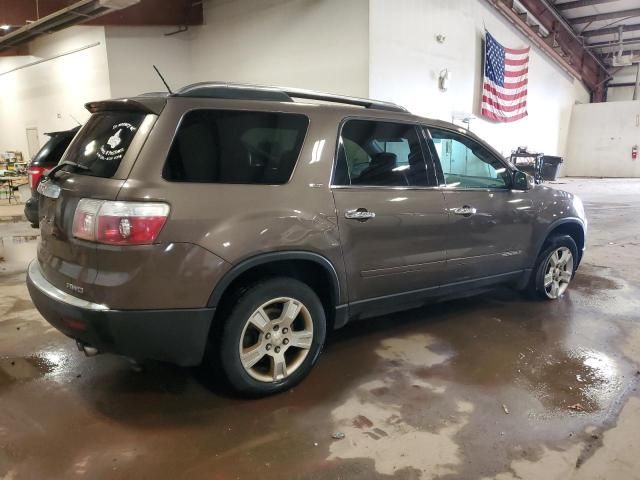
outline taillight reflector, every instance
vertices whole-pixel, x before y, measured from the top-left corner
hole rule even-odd
[[[29,167],[28,172],[29,184],[31,189],[34,190],[36,189],[41,179],[45,172],[45,168],[36,166],[31,166],[33,167]]]
[[[80,199],[74,217],[72,232],[74,237],[81,239],[100,243],[116,245],[138,245],[154,243],[166,221],[170,208],[166,203],[108,201],[88,199]]]
[[[77,330],[86,331],[87,329],[87,325],[83,322],[76,320],[65,318],[63,318],[62,321],[65,325],[73,329]]]

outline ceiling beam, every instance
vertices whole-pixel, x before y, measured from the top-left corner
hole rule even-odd
[[[535,45],[566,72],[575,78],[582,81],[591,92],[593,101],[604,101],[604,90],[602,86],[608,75],[607,66],[601,62],[590,52],[584,48],[582,40],[572,31],[570,26],[560,21],[561,15],[557,12],[544,0],[519,0],[520,4],[534,17],[536,23],[540,23],[549,34],[543,39],[538,33],[528,22],[520,12],[514,9],[513,0],[485,0],[503,15]]]
[[[204,24],[203,9],[202,3],[194,0],[141,0],[138,4],[130,7],[124,10],[117,11],[86,23],[87,25],[132,26],[195,26]]]
[[[30,54],[28,49],[26,45],[23,45],[19,46],[10,48],[0,51],[0,57],[17,56],[26,56]]]
[[[612,48],[614,47],[619,48],[622,42],[616,41],[610,41],[608,42],[602,42],[592,43],[585,46],[589,49],[606,48]],[[635,39],[631,39],[623,40],[622,45],[636,44],[640,43],[640,37]]]
[[[555,4],[556,9],[562,11],[574,9],[589,6],[606,3],[614,2],[619,0],[576,0],[560,4]]]
[[[43,17],[18,29],[11,31],[0,38],[0,50],[4,50],[24,44],[42,34],[62,29],[92,17],[109,12],[109,8],[105,7],[97,0],[80,0],[70,6]]]
[[[596,102],[603,101],[605,97],[603,85],[609,75],[609,67],[602,62],[596,55],[585,48],[583,39],[576,34],[561,13],[557,11],[549,0],[519,0],[519,4],[531,14],[534,22],[542,25],[549,33],[543,40],[537,35],[528,35],[532,31],[530,26],[524,22],[522,26],[515,25],[528,36],[532,41],[536,45],[567,72],[575,78],[582,81],[591,93],[592,101]],[[487,0],[507,16],[514,11],[513,0]],[[540,39],[544,45],[538,44]]]
[[[136,26],[203,25],[203,11],[202,2],[194,0],[141,0],[138,4],[87,22],[88,25],[123,25]],[[0,0],[0,22],[17,28],[25,26],[28,21],[35,21],[72,5],[79,0],[37,0],[38,9],[36,9],[36,0]],[[0,30],[0,36],[4,33]]]
[[[73,4],[75,0],[39,0],[37,3],[35,0],[5,1],[0,2],[2,10],[0,14],[0,18],[3,23],[16,27],[22,27],[29,21],[31,22],[47,16],[59,10],[61,10]]]
[[[596,22],[598,21],[618,19],[620,18],[633,17],[640,16],[640,7],[635,9],[623,10],[611,12],[603,13],[568,19],[568,22],[573,25]]]
[[[633,87],[635,86],[635,82],[625,82],[621,83],[611,83],[607,84],[607,88],[624,87]]]
[[[581,36],[587,38],[597,36],[616,34],[619,32],[619,27],[615,26],[617,27],[612,27],[597,29],[588,30],[581,32]],[[623,25],[623,34],[629,32],[640,31],[640,24],[632,24],[628,25]]]
[[[624,57],[625,56],[639,57],[633,61],[637,62],[640,58],[640,50],[635,49],[631,49],[629,50],[625,50],[620,54]],[[614,57],[618,57],[619,53],[616,51],[609,51],[611,52],[606,52],[605,57],[608,61],[609,60]]]

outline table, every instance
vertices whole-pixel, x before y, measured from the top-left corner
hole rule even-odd
[[[28,183],[28,178],[23,176],[12,177],[10,176],[2,176],[0,179],[0,185],[8,186],[8,200],[10,205],[12,200],[17,204],[18,202],[15,195],[15,190],[20,186]]]

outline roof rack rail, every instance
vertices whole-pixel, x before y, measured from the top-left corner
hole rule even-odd
[[[363,98],[324,93],[308,90],[279,87],[273,87],[257,85],[216,82],[202,82],[186,86],[172,96],[185,97],[214,98],[229,99],[292,102],[294,98],[307,99],[358,106],[371,109],[399,112],[409,111],[403,107],[393,103]]]
[[[359,106],[366,108],[399,112],[409,112],[406,108],[393,103],[364,98],[338,95],[334,94],[317,92],[309,90],[282,88],[283,91],[293,98],[309,99],[330,102],[340,103]]]

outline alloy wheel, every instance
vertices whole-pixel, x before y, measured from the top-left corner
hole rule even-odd
[[[301,301],[289,297],[280,297],[269,300],[256,309],[247,320],[240,337],[239,350],[241,363],[246,372],[254,379],[263,382],[271,382],[283,380],[295,372],[308,356],[313,340],[313,321],[308,309]]]
[[[545,266],[544,285],[545,294],[548,298],[555,299],[561,296],[566,290],[572,278],[574,263],[573,256],[570,250],[566,247],[560,247],[552,251]]]

